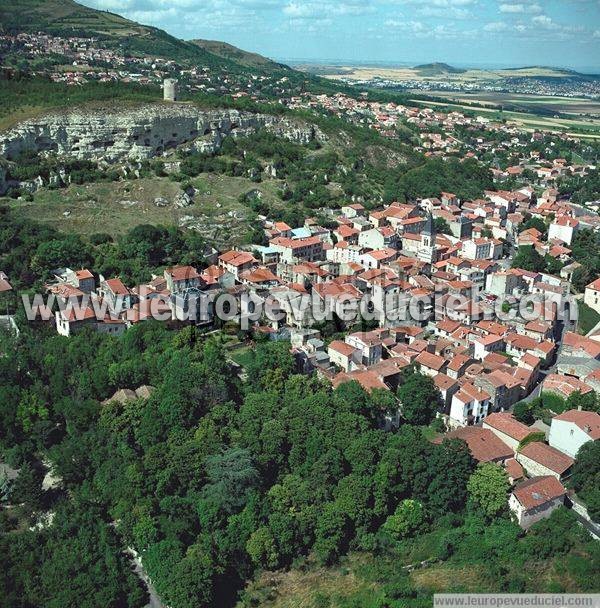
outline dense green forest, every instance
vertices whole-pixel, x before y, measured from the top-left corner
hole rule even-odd
[[[504,472],[477,468],[465,443],[455,439],[432,445],[419,427],[405,422],[397,433],[380,431],[378,420],[393,402],[388,392],[366,393],[356,382],[333,389],[314,378],[295,375],[295,363],[285,343],[258,343],[247,365],[249,381],[243,385],[231,371],[218,338],[206,338],[189,328],[174,332],[152,321],[136,326],[119,338],[85,332],[68,340],[43,329],[25,326],[16,343],[4,336],[0,361],[0,443],[3,459],[22,472],[15,482],[2,484],[12,508],[2,510],[0,542],[5,561],[0,581],[0,605],[9,607],[142,606],[146,596],[131,571],[124,548],[134,546],[163,601],[174,608],[233,605],[249,578],[263,569],[296,567],[302,558],[328,567],[349,550],[372,553],[380,589],[364,606],[426,606],[430,591],[414,584],[400,565],[408,544],[429,543],[431,557],[458,569],[465,564],[476,570],[479,590],[548,590],[548,583],[538,579],[540,571],[550,577],[552,589],[592,589],[600,555],[567,511],[561,511],[526,535],[506,515]],[[121,388],[135,388],[145,383],[157,388],[149,398],[99,404]],[[44,492],[40,484],[47,465],[62,484]],[[428,423],[432,412],[413,412],[415,422]],[[39,521],[42,512],[54,514],[52,526]],[[561,563],[562,577],[552,575],[555,559]],[[37,521],[40,529],[27,529]]]
[[[78,235],[59,232],[52,228],[19,217],[17,212],[0,207],[0,265],[11,278],[15,288],[24,289],[41,286],[50,276],[50,270],[68,266],[75,268],[87,267],[108,277],[119,276],[127,283],[138,283],[149,281],[153,273],[166,265],[185,264],[202,265],[205,245],[203,238],[197,233],[170,227],[146,225],[137,226],[115,240],[108,234],[98,233],[85,238]]]

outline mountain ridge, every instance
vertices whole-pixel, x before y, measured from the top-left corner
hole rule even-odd
[[[192,39],[188,42],[216,56],[227,59],[248,67],[257,68],[266,68],[290,70],[293,69],[283,63],[271,59],[260,54],[245,50],[226,42],[217,40],[197,39]]]
[[[187,41],[178,38],[157,27],[141,24],[109,11],[95,9],[78,3],[73,0],[19,0],[19,10],[15,12],[13,0],[0,0],[0,32],[11,33],[23,32],[30,33],[42,32],[52,35],[92,37],[98,38],[108,45],[117,45],[124,50],[134,55],[152,55],[187,63],[236,71],[245,71],[249,69],[263,72],[282,71],[293,72],[292,68],[238,48],[225,42],[200,40]]]

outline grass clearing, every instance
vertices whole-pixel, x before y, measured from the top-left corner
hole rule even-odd
[[[103,182],[71,186],[60,189],[43,188],[34,194],[34,201],[16,200],[8,198],[0,199],[0,204],[8,205],[24,217],[50,225],[59,230],[84,234],[92,234],[102,232],[117,236],[140,224],[192,225],[209,238],[219,244],[241,244],[248,228],[249,208],[239,201],[239,196],[253,190],[259,191],[267,202],[274,205],[284,205],[277,195],[281,182],[269,180],[257,184],[245,178],[211,174],[203,174],[189,181],[199,190],[192,205],[185,208],[174,207],[173,202],[182,189],[179,184],[168,179],[155,177],[111,182]],[[154,201],[159,196],[169,201],[166,207],[157,207]]]
[[[366,556],[359,554],[350,554],[339,566],[332,568],[319,568],[312,566],[305,569],[293,569],[288,571],[266,572],[247,588],[247,595],[255,601],[246,605],[256,605],[265,608],[318,608],[324,606],[335,608],[348,598],[359,599],[364,598],[364,606],[377,590],[377,585],[360,576],[357,571]]]
[[[230,352],[229,354],[232,360],[243,368],[247,368],[250,364],[252,360],[252,347],[248,346],[243,347]]]
[[[579,311],[578,329],[579,333],[585,335],[591,331],[600,321],[600,314],[582,301],[578,301],[578,313]]]

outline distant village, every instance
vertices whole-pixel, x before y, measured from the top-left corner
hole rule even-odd
[[[347,84],[362,87],[369,87],[387,90],[431,91],[464,92],[508,92],[522,94],[545,96],[557,96],[575,98],[581,97],[588,98],[597,98],[600,93],[600,82],[594,78],[586,81],[574,82],[572,78],[555,78],[517,77],[505,78],[498,82],[494,80],[473,82],[456,80],[414,79],[393,79],[378,77],[366,80],[361,80],[341,77],[341,81]]]
[[[189,67],[175,61],[152,55],[136,56],[119,48],[108,47],[96,38],[62,37],[40,32],[36,33],[0,34],[0,56],[17,55],[23,61],[28,61],[27,71],[33,74],[49,76],[53,81],[75,86],[82,85],[88,82],[115,82],[161,86],[164,79],[175,75],[187,91],[212,94],[252,95],[262,99],[261,90],[268,87],[270,94],[287,94],[289,89],[288,79],[284,76],[261,75],[248,72],[238,73],[220,68],[217,73],[206,67]]]

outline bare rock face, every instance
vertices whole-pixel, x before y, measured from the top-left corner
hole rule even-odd
[[[207,153],[214,153],[219,149],[224,137],[247,135],[264,128],[276,135],[298,143],[306,144],[316,138],[325,142],[326,136],[313,126],[305,124],[282,117],[231,110],[203,110],[187,104],[146,104],[134,109],[80,110],[50,114],[26,121],[0,135],[0,155],[10,160],[15,158],[23,151],[51,152],[81,159],[114,161],[147,159],[161,154],[166,150],[191,142],[194,149]]]

